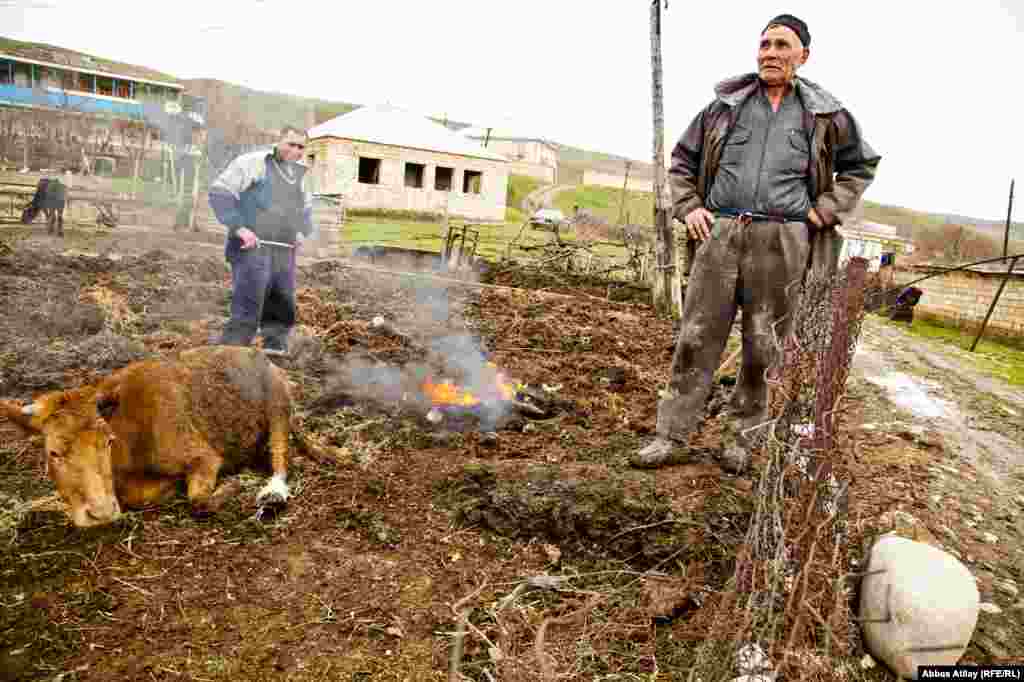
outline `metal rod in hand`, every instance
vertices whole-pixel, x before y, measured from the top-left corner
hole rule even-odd
[[[984,332],[991,315],[1013,271],[1019,257],[1012,258],[1008,269],[994,297],[981,326],[970,348],[970,352],[974,352],[977,345]]]
[[[295,245],[287,243],[281,242],[258,239],[256,243],[256,247],[259,248],[265,245],[272,246],[282,247],[287,248],[295,248]]]

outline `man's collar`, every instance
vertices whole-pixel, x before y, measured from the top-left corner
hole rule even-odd
[[[281,159],[277,152],[276,146],[273,146],[267,153],[265,157],[266,160],[274,160],[280,163],[284,163],[293,165],[306,169],[304,168],[309,168],[303,159],[291,162],[286,162]]]
[[[798,76],[793,80],[794,88],[803,104],[810,113],[817,115],[833,114],[843,107],[838,100],[823,88],[810,80]],[[715,93],[718,99],[730,107],[736,107],[758,90],[760,80],[757,73],[748,73],[721,81],[715,87]]]

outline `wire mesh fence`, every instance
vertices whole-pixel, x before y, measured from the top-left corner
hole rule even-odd
[[[746,541],[736,561],[734,574],[701,626],[705,636],[688,679],[709,682],[734,679],[738,673],[754,675],[774,672],[789,680],[837,679],[837,662],[856,650],[858,634],[851,605],[855,574],[849,573],[846,509],[850,472],[836,437],[836,416],[863,321],[867,260],[853,257],[837,275],[826,279],[811,278],[803,287],[788,323],[775,329],[779,362],[769,370],[770,420],[755,439],[754,449],[763,463]]]

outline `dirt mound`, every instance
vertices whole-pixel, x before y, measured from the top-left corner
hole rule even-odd
[[[58,340],[42,347],[33,341],[14,341],[0,356],[0,367],[3,371],[0,377],[0,395],[14,395],[52,390],[69,387],[96,379],[101,375],[130,363],[150,356],[142,343],[105,329],[74,343]]]
[[[588,556],[597,554],[621,558],[642,556],[646,561],[656,561],[683,550],[699,537],[680,529],[688,520],[675,518],[670,505],[654,491],[642,475],[615,471],[603,466],[582,467],[568,474],[559,467],[543,466],[495,466],[484,463],[465,465],[459,478],[446,484],[442,494],[461,523],[478,524],[503,536],[544,539],[557,544],[563,552]]]

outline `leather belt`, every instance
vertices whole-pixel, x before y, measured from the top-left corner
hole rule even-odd
[[[738,219],[741,223],[748,224],[754,220],[780,223],[793,222],[799,222],[803,223],[808,222],[808,216],[790,216],[775,214],[769,214],[752,211],[735,209],[720,209],[713,212],[717,217],[728,217]]]

